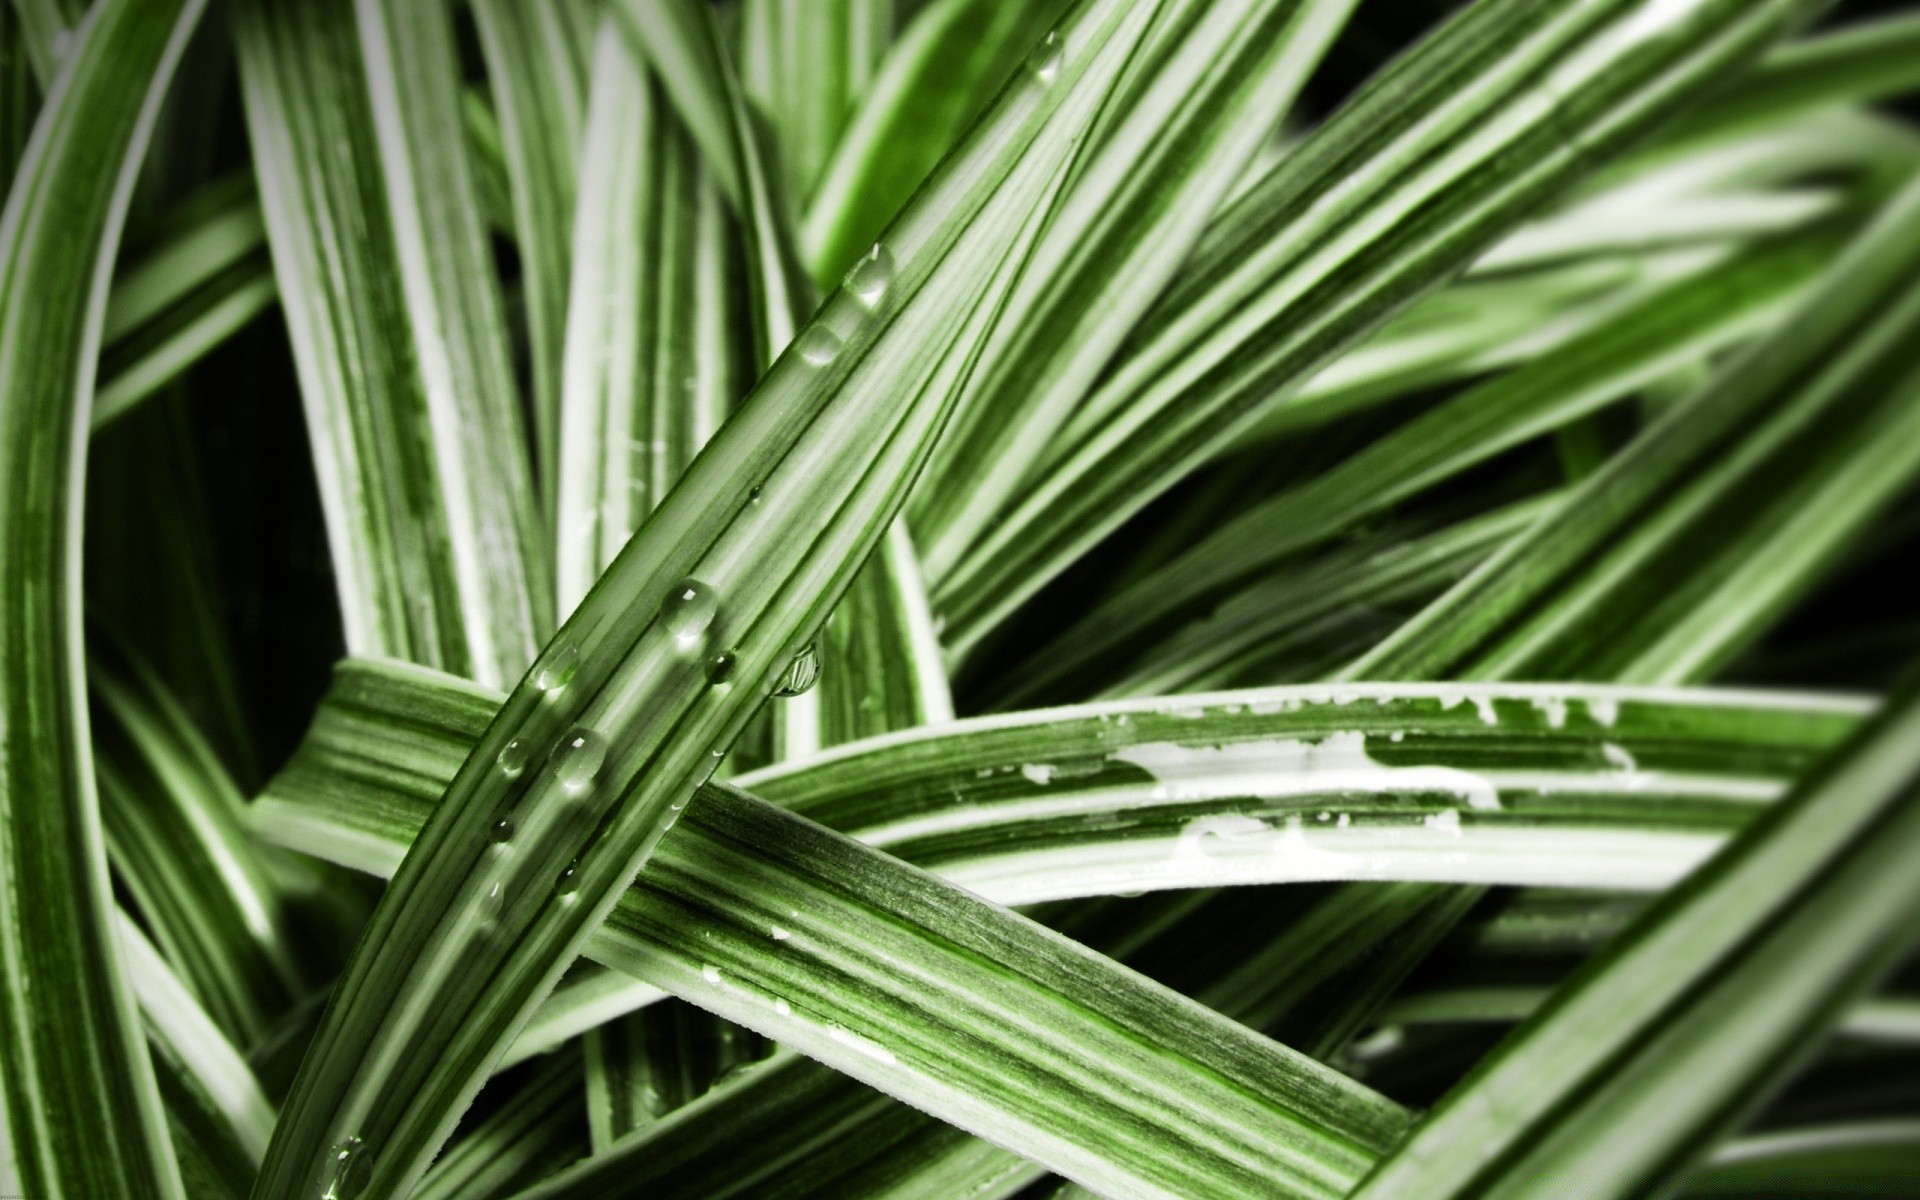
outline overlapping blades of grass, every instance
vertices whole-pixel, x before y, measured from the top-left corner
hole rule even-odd
[[[705,787],[586,951],[1015,1150],[1122,1195],[1323,1195],[1367,1140],[1377,1101],[1102,959],[887,857],[726,787]],[[499,696],[414,668],[372,663],[344,674],[332,732],[352,740],[365,728],[387,749],[372,755],[340,754],[343,743],[325,734],[262,815],[266,829],[370,870],[390,870]],[[1260,1113],[1214,1091],[1222,1075],[1250,1087],[1259,1074]],[[1237,1066],[1195,1042],[1202,1028],[1232,1047]],[[1157,1021],[1151,1055],[1124,1046]],[[1187,1171],[1188,1191],[1169,1182],[1168,1170]],[[1102,1047],[1093,1053],[1062,1049],[1084,1040]],[[363,782],[341,788],[341,769]]]
[[[724,201],[701,162],[689,135],[614,20],[601,24],[593,49],[583,179],[572,227],[575,260],[560,417],[562,473],[556,523],[557,578],[561,610],[570,612],[682,473],[746,389],[751,364],[735,331],[746,314],[735,276],[738,249]]]
[[[1143,54],[1175,63],[1178,69],[1142,69],[1123,80],[1114,106],[1082,149],[1057,212],[1034,247],[1034,269],[1009,300],[1009,314],[980,374],[959,403],[954,423],[928,470],[927,484],[915,496],[912,522],[931,578],[939,580],[1022,482],[1100,371],[1191,252],[1210,219],[1276,126],[1353,8],[1349,0],[1260,0],[1250,4],[1170,11],[1154,28]],[[1036,50],[1043,72],[1057,47],[1045,40]]]
[[[1287,557],[1312,549],[1349,527],[1511,448],[1597,410],[1778,320],[1825,264],[1841,240],[1826,234],[1759,248],[1656,292],[1637,305],[1561,346],[1425,412],[1367,446],[1331,470],[1251,506],[1196,545],[1103,602],[1076,626],[1023,683],[1042,692],[1050,681],[1109,658],[1116,650],[1183,615],[1193,615]]]
[[[85,709],[79,585],[81,464],[110,271],[141,154],[152,132],[166,85],[203,6],[194,0],[107,0],[76,33],[66,64],[55,77],[0,221],[0,562],[0,879],[0,1114],[8,1123],[12,1175],[37,1198],[179,1196],[182,1187],[162,1119],[152,1069],[117,958]],[[115,1130],[111,1139],[95,1136],[101,1123]]]
[[[1086,7],[1062,33],[1063,64],[1002,95],[1001,105],[892,229],[874,270],[842,290],[795,342],[604,575],[502,710],[405,859],[341,984],[293,1089],[262,1175],[264,1191],[324,1186],[339,1169],[368,1173],[368,1187],[401,1188],[416,1180],[489,1068],[667,829],[692,788],[758,707],[886,528],[996,316],[1077,143],[1128,65],[1154,14],[1131,5],[1103,3]]]
[[[301,385],[349,649],[421,661],[502,685],[522,672],[551,625],[551,582],[492,274],[474,205],[446,11],[439,5],[357,6],[349,0],[300,0],[296,4],[236,4],[233,25],[263,210]]]
[[[1912,860],[1920,845],[1920,688],[1909,685],[1872,722],[1721,855],[1660,901],[1454,1091],[1354,1194],[1357,1199],[1534,1196],[1613,1197],[1667,1184],[1755,1106],[1817,1045],[1817,1037],[1910,946],[1911,917],[1920,895]]]
[[[1773,338],[1751,348],[1687,402],[1671,410],[1581,488],[1553,517],[1538,524],[1346,672],[1356,678],[1579,676],[1655,681],[1697,679],[1732,654],[1804,590],[1817,568],[1843,551],[1856,532],[1920,470],[1920,385],[1908,349],[1920,323],[1920,291],[1912,282],[1920,254],[1919,179],[1889,203]]]
[[[892,5],[886,0],[746,0],[740,15],[740,71],[745,90],[770,127],[785,181],[783,192],[799,205],[808,197],[849,116],[864,94],[891,37]]]
[[[1061,569],[1226,442],[1246,419],[1397,309],[1458,269],[1538,205],[1590,171],[1593,163],[1681,108],[1762,49],[1806,5],[1792,0],[1559,0],[1481,0],[1422,42],[1235,201],[1079,411],[1091,432],[1014,493],[984,494],[965,526],[993,532],[964,546],[946,538],[954,517],[931,529],[935,608],[947,616],[950,643],[962,653]]]
[[[93,687],[102,716],[95,742],[107,840],[115,873],[190,990],[230,1040],[245,1048],[261,1040],[304,988],[298,971],[287,901],[246,831],[242,797],[199,736],[148,674],[137,669],[126,676],[96,668]]]
[[[584,0],[528,4],[507,0],[482,0],[472,5],[499,117],[519,256],[532,385],[533,439],[540,484],[550,514],[557,475],[562,350],[568,301],[574,205],[585,119],[588,55],[594,9]]]
[[[1006,81],[1018,71],[1065,7],[1064,0],[1009,4],[993,0],[939,0],[917,13],[888,51],[872,84],[840,137],[805,208],[797,233],[802,257],[815,281],[825,286],[851,268]]]

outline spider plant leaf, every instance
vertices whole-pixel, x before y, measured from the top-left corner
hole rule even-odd
[[[498,1065],[500,1071],[530,1058],[557,1050],[567,1042],[593,1028],[664,999],[666,994],[653,986],[583,960],[575,964],[538,1009]]]
[[[1783,694],[1532,685],[1351,685],[1119,701],[970,720],[892,735],[738,777],[758,795],[1009,904],[1159,887],[1366,878],[1660,889],[1687,872],[1859,719],[1861,703]],[[254,822],[270,837],[363,870],[388,872],[485,720],[494,698],[394,664],[345,665],[306,742],[254,808]]]
[[[594,42],[580,201],[572,226],[574,271],[561,402],[557,527],[557,579],[561,609],[571,611],[649,513],[661,501],[748,386],[749,368],[738,339],[730,335],[744,309],[732,276],[736,242],[726,209],[684,128],[615,22],[608,17]]]
[[[1683,119],[1671,136],[1676,140],[1767,124],[1787,114],[1840,104],[1870,102],[1920,89],[1920,14],[1894,13],[1851,23],[1774,47],[1756,66],[1696,112]]]
[[[889,235],[889,286],[849,288],[831,302],[718,434],[597,584],[505,706],[417,840],[374,915],[289,1096],[261,1178],[263,1192],[323,1186],[346,1139],[376,1190],[414,1183],[489,1069],[673,822],[676,812],[812,635],[890,521],[940,425],[969,358],[951,347],[984,341],[1069,158],[1147,20],[1129,5],[1093,4],[1068,33],[1074,58],[1052,81],[1013,91]],[[387,1000],[404,986],[409,1003],[394,1009]],[[505,822],[511,844],[503,852],[494,832]]]
[[[286,901],[245,824],[244,801],[210,749],[148,673],[136,671],[128,677],[96,667],[92,680],[98,715],[95,738],[105,833],[113,869],[199,1004],[230,1040],[243,1047],[256,1044],[302,991]]]
[[[989,908],[854,843],[840,841],[800,819],[783,817],[732,790],[712,785],[702,792],[629,897],[588,944],[588,954],[647,979],[973,1130],[1069,1172],[1137,1180],[1142,1163],[1091,1165],[1084,1157],[1103,1142],[1082,1130],[1068,1147],[1057,1143],[1067,1112],[1081,1110],[1050,1085],[1028,1102],[1000,1092],[1003,1074],[961,1070],[943,1036],[910,1043],[900,1039],[921,1023],[912,1013],[928,1011],[893,963],[917,962],[916,972],[958,970],[958,963],[921,961],[920,933],[903,942],[858,912],[876,904],[906,920],[893,884],[876,883],[851,910],[802,881],[843,850],[861,856],[860,878],[916,880],[981,928],[1037,930]],[[278,803],[263,799],[263,829],[370,869],[390,870],[430,807],[436,786],[429,763],[437,758],[443,779],[499,697],[412,668],[384,665],[343,673],[340,717],[350,719],[353,704],[395,706],[413,714],[404,723],[380,716],[369,724],[390,730],[400,760],[381,786],[366,776],[364,790],[340,791],[323,762],[354,773],[369,760],[336,752],[306,758],[321,774],[301,785],[298,772],[283,781],[294,794]],[[1142,984],[1090,953],[1048,941],[1050,955],[1064,954],[1099,977],[1100,1011],[1128,1026],[1110,1006]],[[719,809],[728,848],[704,854],[707,809]],[[996,961],[1042,971],[1018,945],[1025,933],[994,952]],[[919,916],[898,927],[903,931],[932,920],[942,940],[955,937],[959,917]],[[719,876],[753,882],[747,907],[735,907],[734,885],[716,885]],[[1055,1034],[1031,1043],[1021,1034],[1022,1055],[1057,1053]],[[762,811],[779,824],[764,836],[749,833]],[[866,981],[858,990],[832,984],[851,969]],[[923,1070],[921,1054],[935,1055],[947,1064],[939,1071]],[[1061,1011],[1029,995],[1029,1013]],[[1296,1093],[1275,1082],[1272,1094],[1291,1104]],[[1293,1168],[1269,1163],[1277,1178],[1295,1178]],[[1265,1061],[1269,1051],[1242,1047],[1253,1061]],[[954,976],[955,997],[974,986]],[[658,935],[668,958],[646,948]],[[856,944],[870,945],[847,958],[840,949]],[[1058,1064],[1035,1069],[1054,1079]],[[955,1095],[953,1080],[963,1080],[967,1093]],[[1060,985],[1049,967],[1040,979]],[[635,907],[640,894],[660,897]]]
[[[1564,501],[1562,494],[1547,493],[1436,524],[1423,513],[1391,522],[1376,534],[1358,537],[1297,565],[1278,568],[1267,577],[1239,587],[1210,613],[1151,643],[1128,663],[1127,673],[1099,688],[1100,697],[1148,696],[1323,679],[1372,646]],[[1020,703],[1016,696],[1001,708]]]
[[[1730,1140],[1714,1151],[1709,1161],[1689,1176],[1682,1194],[1688,1197],[1753,1195],[1757,1192],[1782,1198],[1859,1196],[1864,1197],[1920,1188],[1920,1126],[1909,1119],[1852,1120],[1755,1133]]]
[[[829,747],[916,726],[940,724],[954,719],[953,701],[920,570],[920,562],[905,523],[897,520],[822,630],[817,649],[826,667],[819,685],[819,747]]]
[[[60,66],[71,52],[75,34],[87,11],[85,0],[15,0],[10,5],[19,24],[28,59],[43,88],[49,89]]]
[[[1565,672],[1630,679],[1670,681],[1700,677],[1746,641],[1803,588],[1812,569],[1842,549],[1853,532],[1919,468],[1912,431],[1920,386],[1903,350],[1920,318],[1920,293],[1910,282],[1920,255],[1920,183],[1913,183],[1888,205],[1772,338],[1748,350],[1686,404],[1671,410],[1563,505],[1348,670],[1350,677],[1406,677],[1444,673],[1483,677]]]
[[[771,128],[786,195],[804,201],[838,140],[843,126],[867,90],[876,67],[891,38],[892,5],[885,0],[746,0],[741,9],[739,30],[741,74],[746,94]]]
[[[557,469],[562,352],[569,291],[573,219],[587,95],[587,62],[594,10],[583,0],[526,5],[506,0],[481,0],[472,7],[498,112],[519,256],[532,381],[533,440],[540,482],[550,513]]]
[[[1607,156],[1696,98],[1728,70],[1754,56],[1805,6],[1790,0],[1699,0],[1695,2],[1480,0],[1423,40],[1232,204],[1084,403],[1081,414],[1095,429],[992,519],[992,533],[934,560],[933,601],[949,622],[949,644],[963,652],[1065,566],[1227,442],[1263,400],[1298,383],[1376,324],[1457,270]]]
[[[1822,1031],[1907,948],[1903,932],[1920,895],[1911,857],[1920,843],[1920,691],[1910,685],[1791,794],[1687,882],[1660,900],[1452,1092],[1354,1194],[1358,1200],[1399,1197],[1616,1196],[1657,1184],[1685,1168],[1810,1052]]]
[[[1035,249],[1035,270],[1010,301],[1009,319],[928,469],[927,485],[917,494],[911,518],[931,578],[939,580],[1005,504],[1119,346],[1187,257],[1209,221],[1345,22],[1353,6],[1348,0],[1262,0],[1258,3],[1173,14],[1155,26],[1138,71],[1125,81],[1127,109],[1104,123],[1082,153],[1066,197]]]
[[[875,1200],[923,1195],[1009,1198],[1043,1174],[1040,1168],[792,1052],[782,1051],[634,1136],[577,1163],[517,1195],[515,1200],[608,1200],[641,1189],[664,1200],[824,1199]]]
[[[279,294],[270,268],[264,261],[247,263],[214,279],[208,286],[170,309],[162,320],[113,347],[102,363],[103,380],[97,392],[91,423],[96,429],[116,419],[179,378],[190,368],[274,305]]]
[[[535,1067],[533,1076],[500,1107],[451,1144],[412,1194],[413,1200],[483,1200],[517,1194],[528,1185],[557,1173],[588,1152],[585,1123],[580,1107],[581,1069],[578,1054],[570,1050],[552,1056]]]
[[[1685,364],[1763,331],[1778,320],[1826,264],[1839,239],[1822,235],[1760,248],[1663,289],[1613,319],[1514,370],[1455,396],[1371,443],[1327,472],[1253,505],[1195,546],[1103,603],[1063,637],[1064,649],[1034,673],[1033,688],[1043,687],[1047,676],[1085,668],[1180,614],[1200,612],[1244,581],[1288,557],[1323,544],[1341,531],[1510,448],[1592,413]],[[1170,647],[1165,657],[1190,668],[1195,658]]]
[[[887,52],[879,70],[837,142],[807,203],[797,233],[802,256],[813,279],[825,287],[851,268],[999,90],[1021,68],[1064,9],[1064,0],[1011,4],[980,0],[938,0],[913,17]]]
[[[446,13],[440,5],[355,6],[344,0],[304,0],[292,5],[241,4],[235,10],[235,40],[273,261],[300,377],[349,648],[424,661],[501,684],[520,675],[551,623],[550,577],[543,546],[491,271],[474,206]]]
[[[134,921],[123,912],[115,912],[115,927],[120,951],[126,958],[129,979],[155,1052],[168,1060],[174,1069],[190,1083],[200,1107],[221,1126],[221,1140],[233,1143],[246,1157],[248,1171],[241,1178],[241,1195],[270,1138],[276,1114],[240,1052],[198,1004]]]
[[[181,1188],[144,1045],[116,955],[81,673],[79,447],[84,441],[110,270],[141,154],[148,142],[167,82],[202,8],[197,1],[130,3],[107,0],[81,26],[53,83],[0,220],[0,561],[0,780],[0,994],[6,998],[0,1033],[0,1116],[8,1122],[10,1175],[35,1197],[179,1196]],[[112,1139],[97,1138],[92,1123],[57,1120],[60,1113],[87,1113],[117,1130]]]

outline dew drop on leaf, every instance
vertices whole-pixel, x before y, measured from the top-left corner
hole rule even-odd
[[[503,817],[495,822],[491,831],[492,840],[498,844],[508,843],[516,830],[512,819]]]
[[[817,682],[822,672],[815,645],[810,643],[795,656],[777,683],[773,695],[781,697],[790,697],[800,695],[811,689]]]
[[[711,588],[695,579],[684,579],[669,589],[660,609],[663,625],[683,647],[697,642],[713,623],[718,611],[718,600]]]
[[[330,1152],[331,1176],[327,1190],[322,1193],[322,1200],[354,1200],[364,1188],[371,1175],[372,1160],[365,1150],[363,1139],[357,1136],[350,1136],[336,1143]]]
[[[516,779],[523,773],[529,757],[528,746],[522,739],[516,738],[509,741],[496,756],[496,763],[502,775],[509,779]]]
[[[598,735],[587,729],[576,729],[563,738],[554,751],[553,760],[555,775],[566,790],[573,793],[584,791],[593,781],[604,761],[606,748]]]
[[[803,331],[795,341],[795,348],[804,361],[815,366],[826,366],[835,360],[845,345],[839,336],[822,326],[814,325]]]
[[[577,671],[580,660],[580,650],[572,642],[566,641],[555,646],[537,670],[534,681],[536,688],[543,692],[551,693],[559,691],[571,681]]]
[[[1059,79],[1063,63],[1063,45],[1058,31],[1050,31],[1035,48],[1029,59],[1029,66],[1034,76],[1041,84],[1050,86]]]
[[[706,677],[711,684],[718,685],[726,682],[732,676],[737,662],[736,657],[731,651],[723,651],[709,658],[705,666]]]
[[[580,885],[579,870],[579,860],[576,858],[563,869],[556,884],[556,893],[563,897],[570,896],[577,892]]]
[[[893,281],[894,263],[891,253],[881,244],[875,243],[867,254],[852,267],[845,278],[845,287],[869,310],[877,309],[885,297]]]

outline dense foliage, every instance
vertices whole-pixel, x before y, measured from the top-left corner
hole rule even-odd
[[[1920,544],[1920,9],[1800,0],[9,0],[0,11],[0,1193],[0,1197],[655,1198],[1474,1198],[1920,1195],[1920,615],[1909,578]]]

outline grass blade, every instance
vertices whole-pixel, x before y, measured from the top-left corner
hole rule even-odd
[[[1608,154],[1700,94],[1733,65],[1756,55],[1801,6],[1793,1],[1708,0],[1679,4],[1618,0],[1481,0],[1429,37],[1315,133],[1226,213],[1084,406],[1098,430],[1072,449],[995,522],[933,586],[936,609],[948,616],[950,643],[963,652],[1063,567],[1227,442],[1262,401],[1299,382],[1374,325],[1462,266]]]
[[[1911,862],[1920,834],[1920,694],[1910,687],[1790,796],[1699,873],[1659,902],[1450,1095],[1354,1194],[1356,1199],[1525,1196],[1608,1197],[1635,1192],[1671,1176],[1756,1103],[1816,1044],[1814,1038],[1907,947],[1903,934],[1920,893]]]
[[[550,624],[550,596],[528,473],[484,248],[471,210],[460,121],[441,6],[416,4],[398,29],[370,10],[361,23],[348,0],[303,0],[300,4],[236,6],[235,38],[274,263],[300,375],[349,648],[428,662],[499,683],[518,676]],[[398,86],[395,41],[418,53],[415,86]],[[450,186],[423,188],[419,180],[445,171]],[[389,100],[376,107],[371,98],[375,84]],[[376,137],[375,107],[387,110]]]
[[[643,977],[956,1123],[1069,1172],[1135,1182],[1122,1194],[1160,1194],[1136,1181],[1155,1172],[1120,1147],[1144,1131],[1119,1140],[1103,1135],[1107,1120],[1069,1097],[1083,1086],[1064,1078],[1049,1046],[1070,1044],[1066,1033],[1036,1035],[1025,1022],[1058,1009],[1035,993],[1021,1000],[1023,1034],[1000,1028],[994,1002],[961,1007],[988,1023],[973,1032],[1034,1063],[1032,1079],[1059,1080],[1033,1092],[1007,1085],[1003,1073],[966,1065],[962,1047],[924,1025],[928,1015],[946,1008],[919,995],[921,971],[951,981],[953,998],[975,994],[969,968],[921,943],[927,929],[967,944],[972,936],[950,926],[957,910],[971,927],[1003,931],[1007,939],[988,958],[1035,974],[1033,985],[1132,1027],[1112,1006],[1142,985],[1087,950],[1045,939],[1050,967],[1029,955],[1038,931],[886,858],[715,785],[704,790],[613,917],[587,945],[594,958]],[[431,806],[436,759],[442,777],[458,758],[460,742],[476,736],[497,696],[416,670],[387,665],[342,676],[345,695],[410,711],[411,735],[388,717],[369,726],[392,730],[396,768],[378,788],[284,780],[290,791],[324,793],[267,805],[261,812],[275,837],[291,837],[366,868],[389,870]],[[854,896],[841,882],[823,893],[816,882],[842,873],[835,857],[850,853],[859,857],[858,877],[875,882]],[[1058,977],[1055,966],[1069,962],[1098,980],[1099,1001]],[[1297,1175],[1298,1163],[1263,1167],[1310,1195],[1321,1186]],[[1330,1171],[1344,1152],[1324,1144],[1308,1154]],[[1265,1092],[1286,1105],[1302,1101],[1290,1086],[1272,1081]],[[329,752],[308,762],[356,770],[354,759]],[[1222,1172],[1221,1194],[1240,1194],[1224,1182],[1238,1171],[1221,1163],[1192,1169]],[[950,911],[940,918],[908,895],[930,886],[927,903]],[[1099,1094],[1132,1095],[1139,1084],[1108,1082]],[[1224,1129],[1243,1129],[1244,1118],[1215,1109]],[[1094,1059],[1130,1072],[1131,1053]],[[1210,1133],[1198,1163],[1213,1163],[1218,1144]],[[1250,1062],[1270,1061],[1270,1051],[1241,1045]],[[1152,1071],[1185,1080],[1187,1070],[1162,1063]],[[1169,1129],[1152,1135],[1187,1143],[1189,1136]],[[1215,1104],[1196,1093],[1188,1098],[1199,1109]],[[769,939],[773,927],[792,936]]]
[[[1813,566],[1843,548],[1849,534],[1912,474],[1914,438],[1901,430],[1920,414],[1904,347],[1920,314],[1920,295],[1909,283],[1920,254],[1920,182],[1892,201],[1776,336],[1733,362],[1690,402],[1675,409],[1580,489],[1554,517],[1540,523],[1347,671],[1350,676],[1406,678],[1439,673],[1509,677],[1562,670],[1647,681],[1695,678],[1726,658],[1799,591]],[[1700,603],[1710,606],[1711,620],[1688,615]]]
[[[539,479],[551,514],[557,467],[562,356],[571,264],[571,235],[587,93],[587,58],[594,10],[583,0],[528,5],[505,0],[481,0],[472,6],[498,111],[522,272],[521,281],[531,360],[533,431]]]
[[[151,134],[164,90],[202,7],[196,1],[133,3],[107,0],[88,17],[53,83],[0,220],[0,562],[0,829],[0,995],[6,996],[0,1040],[12,1175],[35,1197],[179,1196],[182,1188],[162,1120],[154,1078],[116,955],[84,700],[79,588],[81,457],[111,266],[141,154]],[[91,1124],[60,1120],[84,1112],[117,1130],[112,1139],[94,1138]]]
[[[1103,3],[1087,8],[1072,35],[1087,51],[1052,87],[1014,92],[889,236],[895,267],[885,289],[847,289],[823,310],[622,552],[513,695],[417,840],[374,916],[290,1095],[261,1179],[263,1191],[327,1186],[342,1143],[373,1189],[410,1187],[516,1031],[672,824],[677,811],[815,631],[859,564],[879,541],[944,418],[950,389],[936,375],[957,338],[978,343],[1022,257],[1023,216],[1044,208],[1070,146],[1116,74],[1141,17]],[[503,854],[493,830],[505,820],[514,844]],[[385,999],[403,988],[410,1001],[396,1010]]]
[[[747,95],[771,127],[785,183],[784,194],[802,200],[809,195],[850,114],[863,95],[891,34],[892,5],[885,0],[746,0],[740,15],[741,71]]]
[[[1198,544],[1110,599],[1062,637],[1071,647],[1029,686],[1039,690],[1049,674],[1064,673],[1111,656],[1117,647],[1180,614],[1198,612],[1240,583],[1294,554],[1314,548],[1341,531],[1528,439],[1592,413],[1688,363],[1750,336],[1776,322],[1825,264],[1838,239],[1823,237],[1758,250],[1661,290],[1617,317],[1514,370],[1439,405],[1367,446],[1328,472],[1253,505]]]

